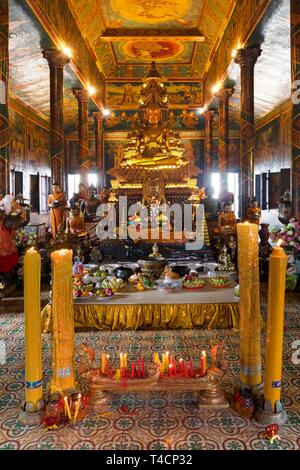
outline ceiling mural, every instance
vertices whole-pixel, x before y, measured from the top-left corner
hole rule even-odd
[[[192,58],[194,47],[193,43],[184,43],[183,41],[167,40],[141,39],[124,41],[113,42],[113,49],[118,63],[127,62],[131,62],[135,63],[156,61],[157,62],[168,62],[172,61],[189,63]]]
[[[120,78],[141,78],[146,74],[148,64],[152,59],[160,64],[160,71],[163,76],[170,78],[202,78],[207,62],[221,38],[232,13],[237,0],[129,0],[125,2],[121,0],[67,0],[68,5],[87,44],[97,58],[97,64],[107,79]]]

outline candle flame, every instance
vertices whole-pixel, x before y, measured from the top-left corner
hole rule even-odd
[[[106,356],[107,360],[110,356],[108,353]]]
[[[35,246],[34,248],[33,246],[26,251],[32,253],[36,252]]]
[[[81,393],[78,394],[78,399],[82,398],[81,397]]]
[[[169,351],[166,351],[166,355],[168,356],[170,354]]]
[[[276,247],[281,247],[282,245],[282,239],[279,239],[276,244]]]
[[[183,362],[183,358],[180,358],[179,361],[182,362]]]
[[[172,368],[172,364],[169,364],[169,368],[171,369]]]
[[[64,398],[64,401],[67,401],[68,399],[68,397],[66,395]]]
[[[204,349],[201,353],[201,354],[204,358],[206,356],[206,352]]]

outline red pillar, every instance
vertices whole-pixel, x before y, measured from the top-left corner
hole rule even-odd
[[[90,163],[88,143],[88,92],[84,89],[74,89],[73,92],[78,102],[78,120],[79,142],[79,147],[80,169],[79,167],[80,175],[80,182],[85,184],[87,187],[88,183],[88,172],[90,167]]]
[[[254,194],[254,156],[255,152],[254,99],[254,67],[256,62],[262,51],[257,45],[238,50],[234,61],[240,65],[241,73],[241,145],[240,164],[242,205],[241,203],[242,219],[246,221],[248,207]]]
[[[64,130],[63,107],[63,74],[64,66],[71,61],[62,51],[55,49],[44,49],[43,54],[44,58],[48,61],[50,72],[50,116],[51,134],[50,138],[51,144],[51,169],[52,181],[58,183],[63,190],[65,186],[64,143]]]

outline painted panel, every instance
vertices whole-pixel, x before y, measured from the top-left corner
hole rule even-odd
[[[137,107],[140,95],[140,91],[142,86],[141,82],[108,82],[106,88],[106,105],[112,107],[117,106],[128,107]],[[197,105],[202,105],[202,82],[166,82],[165,84],[167,88],[168,94],[169,105],[180,105],[184,104]]]
[[[11,131],[10,152],[10,160],[11,164],[25,165],[25,138],[26,126],[25,117],[12,109],[10,109],[10,127]]]

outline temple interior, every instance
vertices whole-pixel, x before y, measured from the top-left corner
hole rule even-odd
[[[273,450],[299,450],[300,439],[300,1],[291,0],[0,0],[0,450],[97,450],[134,452],[138,451]]]

